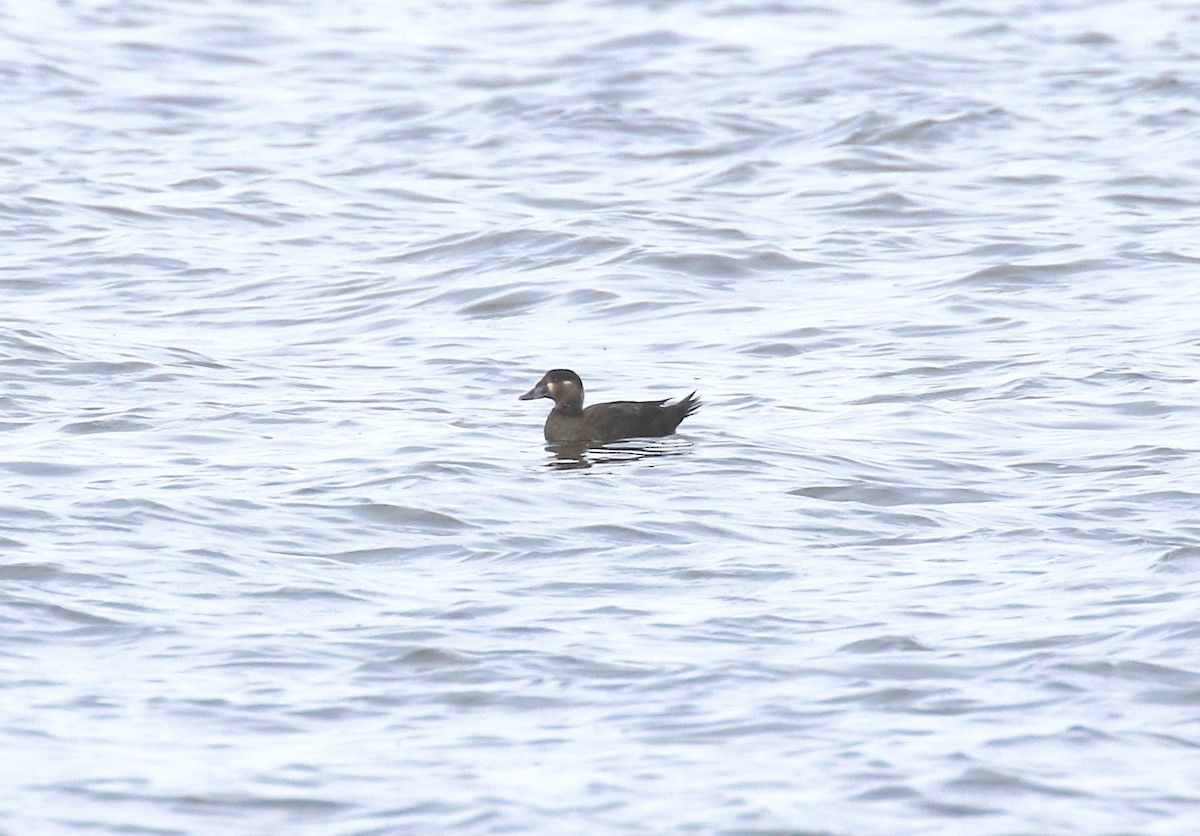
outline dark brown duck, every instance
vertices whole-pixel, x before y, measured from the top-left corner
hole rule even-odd
[[[555,404],[545,421],[544,434],[547,442],[606,442],[627,438],[664,436],[673,434],[683,419],[697,411],[701,404],[694,392],[671,405],[666,405],[668,399],[642,402],[621,401],[598,404],[583,408],[584,392],[582,381],[575,372],[565,369],[555,369],[547,372],[530,391],[520,396],[519,400],[531,400],[545,397],[553,400]]]

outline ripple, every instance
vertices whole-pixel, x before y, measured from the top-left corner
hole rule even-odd
[[[471,527],[471,524],[448,514],[424,508],[377,503],[373,503],[360,506],[355,509],[356,515],[369,521],[404,527],[411,530],[428,531],[435,533],[447,533]]]

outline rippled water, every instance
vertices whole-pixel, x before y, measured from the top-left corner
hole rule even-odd
[[[7,832],[461,832],[1184,833],[1200,818],[1200,235],[1200,14],[1177,3],[707,2],[234,2],[42,3],[0,11],[0,208],[6,233],[0,269],[0,486],[0,740],[7,764],[0,823]],[[675,437],[558,454],[541,443],[546,404],[515,399],[554,366],[575,368],[594,400],[702,395],[706,406]]]

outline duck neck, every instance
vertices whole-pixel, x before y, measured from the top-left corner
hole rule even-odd
[[[571,417],[575,417],[582,414],[582,397],[577,398],[570,398],[557,403],[553,411],[565,416]]]

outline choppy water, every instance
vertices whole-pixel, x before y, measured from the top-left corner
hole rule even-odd
[[[0,828],[10,833],[459,832],[1186,833],[1200,821],[1200,22],[1194,5],[1169,3],[629,2],[43,2],[0,11],[0,212],[4,220],[0,321],[0,707]],[[541,445],[545,405],[515,399],[550,366],[574,367],[594,400],[677,396],[698,388],[707,405],[673,438],[559,457]]]

